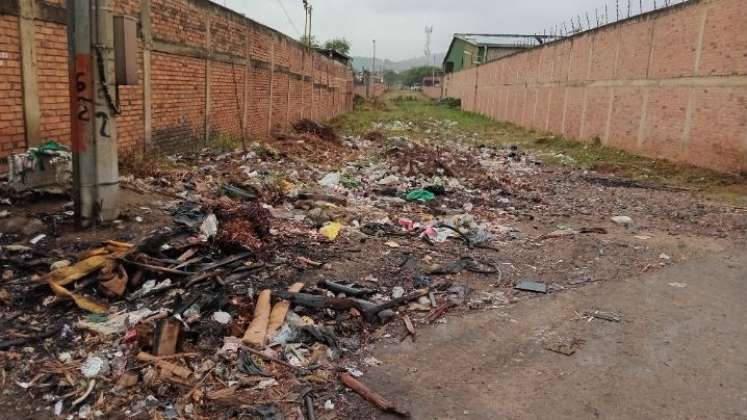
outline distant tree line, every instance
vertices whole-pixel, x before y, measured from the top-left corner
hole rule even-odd
[[[349,55],[351,48],[351,44],[347,39],[343,38],[333,38],[321,44],[312,34],[310,40],[308,36],[304,35],[299,38],[299,41],[306,45],[309,45],[313,48],[333,49],[345,55]]]
[[[415,67],[399,73],[392,70],[385,70],[383,76],[385,84],[392,85],[400,84],[404,86],[410,86],[421,83],[423,78],[432,76],[435,72],[436,77],[444,74],[440,68],[432,66],[421,66],[419,67]]]

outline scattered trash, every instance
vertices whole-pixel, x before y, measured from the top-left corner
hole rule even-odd
[[[669,286],[677,288],[685,288],[687,287],[687,283],[677,282],[672,282],[668,283]]]
[[[326,187],[335,187],[339,185],[341,180],[341,176],[339,172],[332,172],[334,173],[329,173],[324,176],[319,182],[320,185]]]
[[[579,175],[566,167],[559,173],[543,172],[540,160],[516,146],[478,145],[477,136],[454,129],[457,122],[435,119],[426,122],[384,121],[371,124],[369,136],[337,136],[331,128],[305,120],[296,127],[301,134],[286,133],[251,143],[238,151],[197,150],[163,157],[176,165],[153,165],[120,178],[120,187],[143,197],[131,203],[124,199],[120,218],[113,225],[82,232],[73,229],[73,202],[35,207],[38,192],[0,196],[0,257],[3,261],[0,301],[4,313],[0,346],[17,368],[8,372],[8,383],[21,383],[27,393],[63,416],[106,417],[108,404],[116,402],[124,415],[164,418],[198,418],[215,416],[214,404],[242,406],[247,415],[260,418],[345,417],[349,404],[339,397],[338,371],[346,371],[351,378],[362,378],[366,368],[382,363],[368,353],[377,339],[415,340],[429,324],[445,324],[464,311],[494,308],[514,302],[510,289],[517,279],[555,277],[553,284],[520,282],[515,289],[542,293],[611,277],[610,264],[636,270],[645,262],[654,270],[672,260],[650,261],[663,250],[655,243],[630,243],[591,225],[597,216],[631,209],[642,215],[645,207],[617,201],[609,205],[595,196],[576,196],[568,187]],[[622,313],[588,310],[578,318],[622,322]],[[357,384],[351,385],[386,410],[397,411],[389,401],[380,401]],[[678,218],[677,224],[704,218]]]
[[[324,236],[327,240],[331,241],[335,240],[338,236],[342,228],[342,224],[337,222],[333,222],[326,225],[319,230],[319,233]]]
[[[408,193],[406,197],[407,201],[413,201],[426,202],[434,200],[436,196],[432,192],[425,189],[417,189]]]
[[[408,315],[403,315],[403,317],[402,318],[407,331],[409,336],[412,337],[412,341],[415,342],[416,340],[416,331],[415,329],[412,321]]]
[[[575,337],[570,338],[561,338],[555,341],[551,342],[545,344],[544,348],[551,351],[568,356],[570,356],[576,353],[577,349],[585,343],[585,340]]]
[[[264,370],[258,366],[249,353],[242,351],[239,354],[239,359],[238,370],[243,373],[250,375],[256,375],[264,377],[272,377],[272,375]],[[277,382],[273,382],[266,385],[275,385]]]
[[[613,216],[615,217],[611,217],[611,221],[619,225],[627,226],[632,224],[633,222],[632,218],[628,216]]]
[[[590,321],[593,319],[600,319],[612,322],[622,322],[624,316],[620,313],[616,312],[594,310],[592,311],[585,311],[582,316],[586,317]]]
[[[8,184],[17,191],[32,191],[56,194],[64,194],[71,187],[72,167],[72,154],[65,146],[53,141],[49,141],[39,146],[29,148],[25,153],[8,156]]]
[[[181,322],[172,318],[159,320],[155,325],[153,342],[153,352],[155,356],[170,356],[175,354],[177,349],[177,345],[181,331]]]
[[[259,295],[256,301],[254,316],[251,323],[244,334],[242,341],[247,344],[259,347],[264,345],[270,316],[271,306],[270,299],[271,295],[271,291],[265,288]]]
[[[230,314],[226,312],[222,311],[217,311],[219,312],[214,312],[211,318],[214,321],[220,324],[224,325],[228,325],[232,320],[232,318]]]
[[[308,119],[302,119],[293,124],[293,128],[300,133],[307,133],[312,134],[324,140],[330,141],[334,141],[338,140],[337,135],[331,127]]]
[[[250,191],[245,188],[243,188],[230,184],[225,184],[222,188],[223,192],[228,196],[235,197],[250,201],[258,199],[258,193],[255,191]]]
[[[285,321],[286,316],[290,306],[290,302],[288,300],[282,299],[273,306],[269,318],[266,335],[268,339],[272,340],[275,336],[282,325]],[[291,293],[300,293],[304,286],[304,283],[295,283],[289,287],[288,292]]]
[[[123,333],[127,330],[129,326],[135,325],[144,319],[155,313],[149,309],[145,308],[136,311],[109,315],[103,318],[90,317],[86,319],[82,319],[77,323],[77,327],[106,336]]]
[[[12,245],[7,245],[0,247],[2,250],[10,252],[19,252],[17,253],[27,252],[32,250],[32,248],[24,245],[16,244],[10,244]]]
[[[218,219],[214,214],[210,214],[205,218],[200,227],[200,231],[205,238],[211,238],[215,236],[218,232]]]
[[[521,281],[513,287],[518,290],[534,292],[541,293],[547,293],[548,291],[546,284],[537,282],[527,281]]]
[[[12,216],[14,217],[3,218],[0,222],[0,231],[4,234],[17,234],[27,236],[37,235],[46,230],[46,225],[40,220],[36,218],[30,218],[19,216]]]
[[[55,262],[50,265],[50,270],[52,271],[63,268],[68,267],[72,264],[69,260],[61,260]]]
[[[410,417],[409,413],[400,409],[393,403],[369,388],[360,382],[351,375],[347,373],[341,373],[340,378],[341,382],[348,387],[376,406],[383,411],[405,417]]]
[[[463,257],[442,267],[436,268],[430,271],[431,276],[432,275],[457,274],[465,270],[481,274],[494,274],[500,272],[494,265],[490,263],[477,261],[471,257]]]
[[[376,366],[378,366],[382,364],[382,362],[374,357],[366,357],[363,361],[364,364],[369,367]]]
[[[138,361],[151,363],[159,368],[163,371],[167,372],[176,376],[183,379],[189,378],[192,374],[192,371],[188,369],[178,365],[144,352],[141,352],[137,354],[136,358]]]
[[[397,185],[401,183],[401,178],[395,175],[389,175],[377,181],[378,186],[379,185],[386,186],[393,186]]]
[[[104,375],[107,374],[108,366],[105,361],[101,357],[95,356],[89,356],[83,364],[80,369],[85,378],[94,378],[100,374]]]
[[[63,400],[58,400],[55,404],[53,410],[54,416],[60,416],[64,407]]]

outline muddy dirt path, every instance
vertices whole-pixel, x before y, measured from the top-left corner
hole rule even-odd
[[[747,343],[747,332],[744,328],[747,270],[743,249],[703,257],[650,274],[614,282],[602,283],[480,314],[449,318],[447,323],[421,332],[416,343],[377,346],[375,354],[384,364],[369,371],[368,379],[388,395],[405,403],[417,419],[449,419],[462,418],[485,419],[663,419],[747,419],[747,375],[747,354],[742,350]],[[580,319],[579,314],[591,309],[615,310],[623,315],[623,322]],[[574,355],[568,356],[547,350],[548,345],[561,337],[581,341]]]

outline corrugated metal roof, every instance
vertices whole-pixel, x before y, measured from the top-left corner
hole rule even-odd
[[[455,34],[454,37],[461,39],[472,44],[483,46],[504,46],[508,47],[519,46],[525,46],[527,47],[539,45],[540,43],[536,36],[532,35],[504,34]]]

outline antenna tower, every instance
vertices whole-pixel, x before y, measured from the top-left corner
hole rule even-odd
[[[426,26],[425,29],[425,34],[426,36],[424,52],[426,61],[426,65],[430,65],[431,59],[430,61],[431,55],[431,38],[433,30],[433,26]]]

